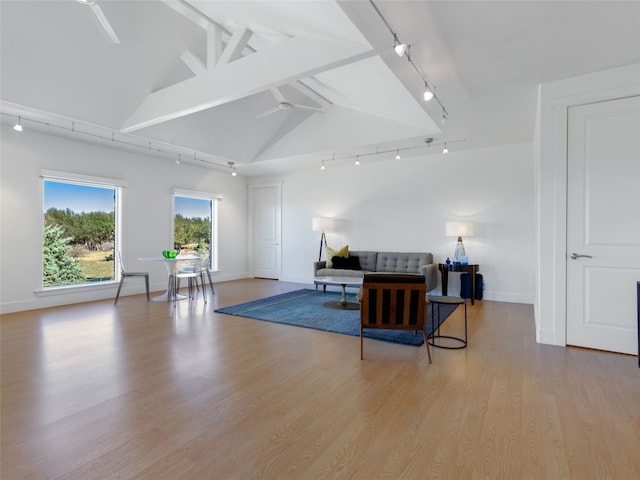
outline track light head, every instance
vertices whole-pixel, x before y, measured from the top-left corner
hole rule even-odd
[[[21,124],[21,116],[18,116],[18,120],[16,124],[14,125],[13,129],[18,132],[22,132],[23,130],[23,128]]]
[[[397,37],[397,34],[394,33],[394,50],[398,56],[402,57],[405,53],[407,49],[407,44],[401,43],[399,41]]]
[[[401,158],[400,154],[399,153],[399,148],[397,151],[397,156],[396,154],[395,160],[400,160]]]
[[[445,140],[444,145],[444,147],[442,152],[443,154],[447,154],[449,152],[447,147],[447,143]]]
[[[411,57],[411,44],[401,43],[396,32],[384,16],[373,0],[369,0],[370,4],[393,37],[393,48],[397,55],[401,57],[405,56],[407,60],[412,66],[423,82],[425,88],[423,94],[424,101],[429,101],[434,98],[442,108],[444,113],[446,113],[445,107],[438,96],[435,91],[435,87],[430,88],[425,77],[421,71],[422,69],[415,63]]]

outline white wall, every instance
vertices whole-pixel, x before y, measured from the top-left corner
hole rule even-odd
[[[105,285],[68,289],[54,294],[38,292],[41,288],[42,242],[41,231],[43,209],[40,169],[48,169],[124,180],[129,184],[124,192],[123,231],[123,254],[128,269],[149,271],[152,291],[160,291],[166,289],[167,275],[163,262],[141,262],[136,259],[143,256],[156,256],[172,245],[171,218],[172,187],[223,194],[223,199],[219,207],[219,273],[214,281],[247,277],[247,199],[245,179],[183,163],[178,166],[172,160],[124,150],[104,144],[95,144],[26,129],[20,134],[3,125],[0,158],[1,185],[0,208],[0,312],[9,312],[114,297],[116,285]],[[126,281],[124,294],[144,292],[143,282],[131,279]]]
[[[283,261],[282,280],[306,283],[312,282],[312,262],[317,258],[319,235],[311,230],[311,217],[332,216],[340,219],[341,231],[328,234],[329,245],[349,244],[353,250],[431,251],[439,262],[453,255],[455,239],[444,236],[444,225],[447,220],[468,219],[476,222],[476,236],[464,239],[470,262],[479,263],[485,282],[485,299],[527,303],[534,302],[534,218],[533,143],[521,143],[490,148],[428,155],[400,160],[372,161],[363,158],[360,166],[328,167],[326,171],[313,170],[276,177],[250,179],[253,184],[283,182]],[[175,187],[221,193],[224,197],[220,207],[220,281],[249,276],[246,179],[183,164],[179,166],[170,160],[29,130],[19,134],[4,126],[1,152],[0,308],[2,312],[44,307],[114,297],[115,287],[92,287],[54,295],[35,293],[40,289],[42,196],[39,169],[51,169],[125,180],[128,184],[125,194],[124,256],[129,268],[150,271],[153,291],[163,290],[166,284],[164,265],[136,261],[139,256],[156,255],[171,243],[170,219],[171,189]],[[128,294],[143,292],[142,285],[132,280],[126,287]],[[459,285],[455,274],[450,284],[453,292]]]
[[[319,233],[311,232],[311,218],[318,216],[339,218],[340,231],[327,234],[329,245],[335,247],[347,244],[353,250],[405,251],[432,252],[437,263],[453,256],[456,238],[445,237],[445,221],[467,219],[476,222],[476,236],[463,239],[470,263],[478,263],[485,282],[484,299],[525,303],[534,303],[534,257],[535,247],[533,142],[488,148],[456,152],[453,147],[446,156],[439,153],[401,160],[367,161],[367,157],[362,158],[360,166],[351,165],[336,167],[329,162],[325,171],[316,170],[294,173],[279,177],[270,177],[268,181],[283,182],[283,253],[282,280],[311,283],[313,261],[318,259]],[[458,275],[454,275],[450,287],[454,292],[459,286]],[[268,179],[256,179],[251,183],[261,183]]]
[[[566,346],[566,248],[567,146],[567,113],[570,106],[580,105],[636,95],[640,95],[640,63],[541,85],[539,92],[539,116],[537,120],[538,144],[536,148],[536,175],[537,221],[538,241],[536,259],[538,291],[535,307],[537,339],[540,343]]]

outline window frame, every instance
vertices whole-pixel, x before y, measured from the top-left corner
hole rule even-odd
[[[99,289],[103,287],[110,287],[121,280],[121,273],[115,258],[115,252],[120,250],[122,254],[122,237],[123,215],[124,189],[128,187],[128,182],[118,179],[53,170],[44,170],[39,171],[40,183],[40,196],[41,196],[39,221],[40,237],[40,265],[39,269],[40,273],[39,284],[35,292],[41,295],[53,294],[66,291],[83,289],[88,290]],[[44,261],[44,255],[42,247],[44,238],[44,226],[42,220],[44,213],[43,209],[44,201],[44,186],[47,181],[114,189],[115,230],[114,237],[114,279],[96,282],[85,282],[76,284],[49,286],[43,285],[44,277],[42,268]]]
[[[219,216],[218,205],[223,198],[222,194],[184,189],[180,188],[173,188],[171,198],[171,244],[175,244],[175,201],[176,197],[184,197],[202,200],[207,200],[211,202],[211,231],[210,258],[209,269],[214,272],[218,272],[218,258],[219,254],[218,231]]]

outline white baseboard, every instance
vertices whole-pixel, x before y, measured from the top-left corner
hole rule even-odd
[[[33,298],[23,300],[7,302],[0,304],[0,314],[54,307],[100,300],[115,299],[118,286],[118,282],[111,282],[107,284],[98,284],[82,285],[77,287],[56,289],[41,289],[33,292]],[[146,291],[143,279],[131,279],[126,279],[119,297],[124,297],[132,295],[144,294]],[[220,282],[249,278],[248,273],[243,272],[229,275],[212,274],[213,283]],[[162,280],[150,282],[149,288],[152,296],[166,291],[168,281],[166,277]]]

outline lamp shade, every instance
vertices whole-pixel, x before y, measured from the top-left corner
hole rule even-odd
[[[474,222],[466,221],[461,222],[457,221],[452,222],[446,222],[446,236],[461,237],[468,237],[474,235]]]
[[[316,217],[312,219],[312,230],[316,232],[325,232],[325,231],[329,232],[335,230],[335,219],[331,218],[323,217]]]

